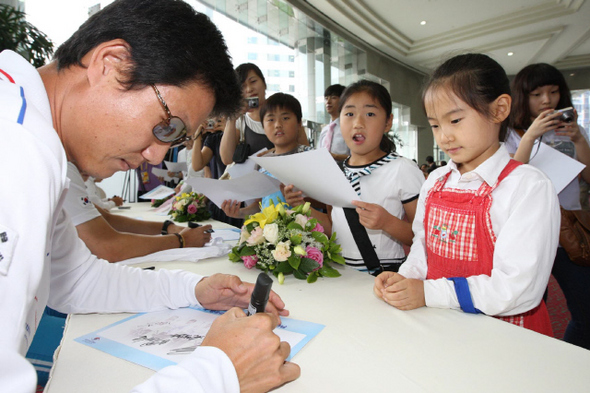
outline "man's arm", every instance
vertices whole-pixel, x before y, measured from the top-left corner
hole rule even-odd
[[[173,233],[166,235],[151,235],[137,234],[117,231],[106,221],[102,215],[91,220],[75,226],[79,236],[94,255],[111,262],[116,262],[131,258],[145,255],[168,249],[179,248],[181,245],[180,235],[182,238],[183,246],[190,247],[201,247],[211,239],[211,234],[204,232],[212,227],[210,225],[202,226],[194,229],[184,228],[177,236]],[[161,229],[162,224],[156,222],[159,226]]]

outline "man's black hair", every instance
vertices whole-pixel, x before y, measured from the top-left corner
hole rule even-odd
[[[74,66],[83,66],[82,61],[83,57],[101,43],[122,38],[129,46],[130,60],[131,66],[123,71],[124,79],[120,81],[125,89],[140,89],[153,84],[161,84],[181,87],[189,83],[198,82],[210,88],[214,93],[216,102],[212,114],[231,115],[239,110],[241,103],[241,88],[237,80],[225,42],[220,32],[207,16],[197,12],[189,4],[179,0],[117,0],[91,17],[64,43],[54,52],[59,70]]]
[[[345,86],[338,84],[333,84],[335,85],[328,86],[325,91],[324,93],[324,97],[335,96],[336,96],[340,97],[345,89]]]

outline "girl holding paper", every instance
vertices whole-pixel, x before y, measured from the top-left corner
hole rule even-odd
[[[537,147],[535,143],[542,142],[586,165],[580,175],[583,180],[590,183],[590,149],[587,139],[587,134],[583,127],[577,124],[578,115],[575,109],[570,110],[571,115],[564,116],[560,109],[572,107],[571,93],[561,72],[551,65],[541,63],[527,66],[516,75],[512,87],[513,101],[511,119],[511,126],[506,143],[507,150],[514,155],[515,159],[525,163],[536,154]],[[553,267],[552,273],[558,282],[565,296],[572,318],[565,332],[564,340],[590,350],[590,268],[574,264],[563,249],[559,246]],[[581,210],[580,197],[588,199],[588,194],[580,196],[580,181],[576,178],[558,194],[560,205],[567,210]]]
[[[359,200],[352,202],[357,206],[356,210],[337,207],[328,207],[328,214],[312,209],[312,215],[320,220],[327,232],[335,231],[343,250],[342,254],[347,264],[359,270],[372,273],[383,270],[397,271],[406,258],[403,245],[411,245],[413,235],[411,225],[416,209],[419,192],[425,177],[414,162],[395,154],[395,144],[387,137],[392,125],[392,100],[386,88],[372,81],[362,80],[347,87],[340,99],[340,125],[343,137],[350,150],[350,155],[343,163],[345,175],[359,196]],[[294,190],[293,184],[283,189],[287,202],[294,207],[303,203],[302,192]],[[375,263],[367,263],[366,252],[370,252]],[[356,242],[361,236],[367,240],[360,244]]]

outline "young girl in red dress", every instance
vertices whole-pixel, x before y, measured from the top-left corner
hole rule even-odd
[[[512,160],[502,143],[506,133],[511,104],[509,81],[502,67],[488,56],[477,54],[464,54],[448,60],[435,71],[423,94],[423,104],[438,146],[450,156],[451,163],[432,172],[422,187],[413,226],[414,238],[410,254],[398,273],[384,272],[376,278],[374,291],[379,298],[399,309],[408,310],[423,306],[458,309],[472,313],[484,313],[550,336],[552,332],[548,313],[542,298],[547,285],[558,242],[560,216],[558,199],[550,180],[537,169]]]

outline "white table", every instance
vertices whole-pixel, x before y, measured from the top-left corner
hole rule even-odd
[[[376,298],[372,292],[373,280],[371,276],[343,267],[341,278],[321,278],[312,285],[288,275],[282,287],[275,279],[274,290],[283,298],[293,318],[324,324],[324,330],[301,350],[293,360],[301,366],[302,373],[299,379],[278,389],[282,392],[561,392],[590,392],[590,351],[582,349],[487,316],[466,314],[458,311],[426,308],[406,312],[397,310]],[[150,370],[75,342],[75,338],[103,327],[128,316],[128,314],[94,315],[70,315],[46,393],[88,392],[126,392],[153,374]],[[180,268],[204,274],[219,272],[236,274],[246,281],[254,282],[259,270],[249,270],[224,258],[217,258],[196,263],[180,262],[156,264],[158,268]],[[129,215],[145,215],[144,219],[157,219],[134,207]]]

